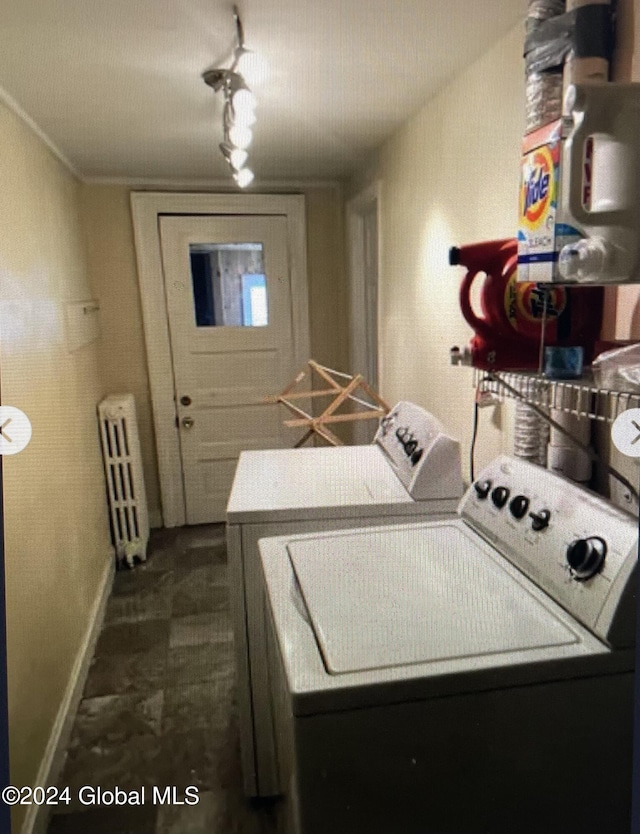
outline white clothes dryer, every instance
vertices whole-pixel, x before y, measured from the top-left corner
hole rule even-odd
[[[285,800],[285,830],[294,834],[390,834],[521,834],[629,834],[631,809],[637,520],[594,494],[542,468],[503,456],[492,463],[465,495],[457,519],[263,539],[259,543],[266,588],[269,674],[276,729],[279,788]]]
[[[459,443],[447,435],[437,418],[414,403],[400,402],[383,418],[372,444],[360,446],[246,451],[240,455],[227,508],[227,539],[237,672],[242,764],[245,793],[249,796],[269,796],[278,792],[272,715],[268,686],[262,574],[257,543],[261,537],[361,526],[384,524],[407,518],[441,518],[453,516],[463,491]]]

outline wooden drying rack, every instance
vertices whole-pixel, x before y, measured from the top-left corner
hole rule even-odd
[[[307,433],[294,445],[294,449],[300,447],[316,433],[333,446],[343,445],[342,441],[331,431],[328,424],[383,418],[391,409],[377,392],[371,388],[362,375],[352,376],[323,366],[311,359],[307,363],[309,370],[303,369],[281,393],[264,398],[267,403],[281,403],[297,416],[296,419],[285,420],[284,425],[290,427],[308,427]],[[292,402],[292,400],[312,399],[330,396],[334,398],[319,416],[314,417]],[[312,378],[314,371],[329,387],[319,390],[298,391],[294,390],[308,377]],[[345,413],[336,413],[340,407],[347,403],[354,403],[364,410]],[[354,395],[359,388],[372,402],[366,400]],[[346,384],[341,384],[338,380],[347,380]]]

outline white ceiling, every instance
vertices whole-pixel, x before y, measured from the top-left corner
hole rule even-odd
[[[0,86],[46,136],[82,177],[189,181],[226,178],[229,172],[216,146],[221,139],[221,101],[200,78],[204,69],[228,64],[236,36],[231,4],[220,0],[0,0]],[[247,47],[259,52],[270,65],[269,81],[254,89],[259,102],[250,161],[257,180],[345,177],[450,77],[470,63],[526,15],[526,0],[239,0]]]

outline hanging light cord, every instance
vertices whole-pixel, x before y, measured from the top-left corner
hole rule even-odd
[[[471,483],[473,483],[475,479],[475,466],[474,462],[475,456],[475,449],[478,431],[479,417],[479,405],[477,395],[479,392],[479,387],[476,392],[476,398],[474,404],[473,424],[470,448],[470,475]]]
[[[234,69],[241,54],[244,49],[244,33],[239,11],[237,5],[233,5],[233,13],[236,25],[236,30],[238,45],[235,51],[234,61],[232,67]]]

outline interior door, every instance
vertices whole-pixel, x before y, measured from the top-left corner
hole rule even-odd
[[[284,433],[279,406],[263,404],[266,395],[278,393],[295,374],[291,293],[285,216],[246,216],[161,216],[160,230],[184,485],[187,524],[198,524],[223,520],[238,456],[242,450],[291,445],[293,439]]]

